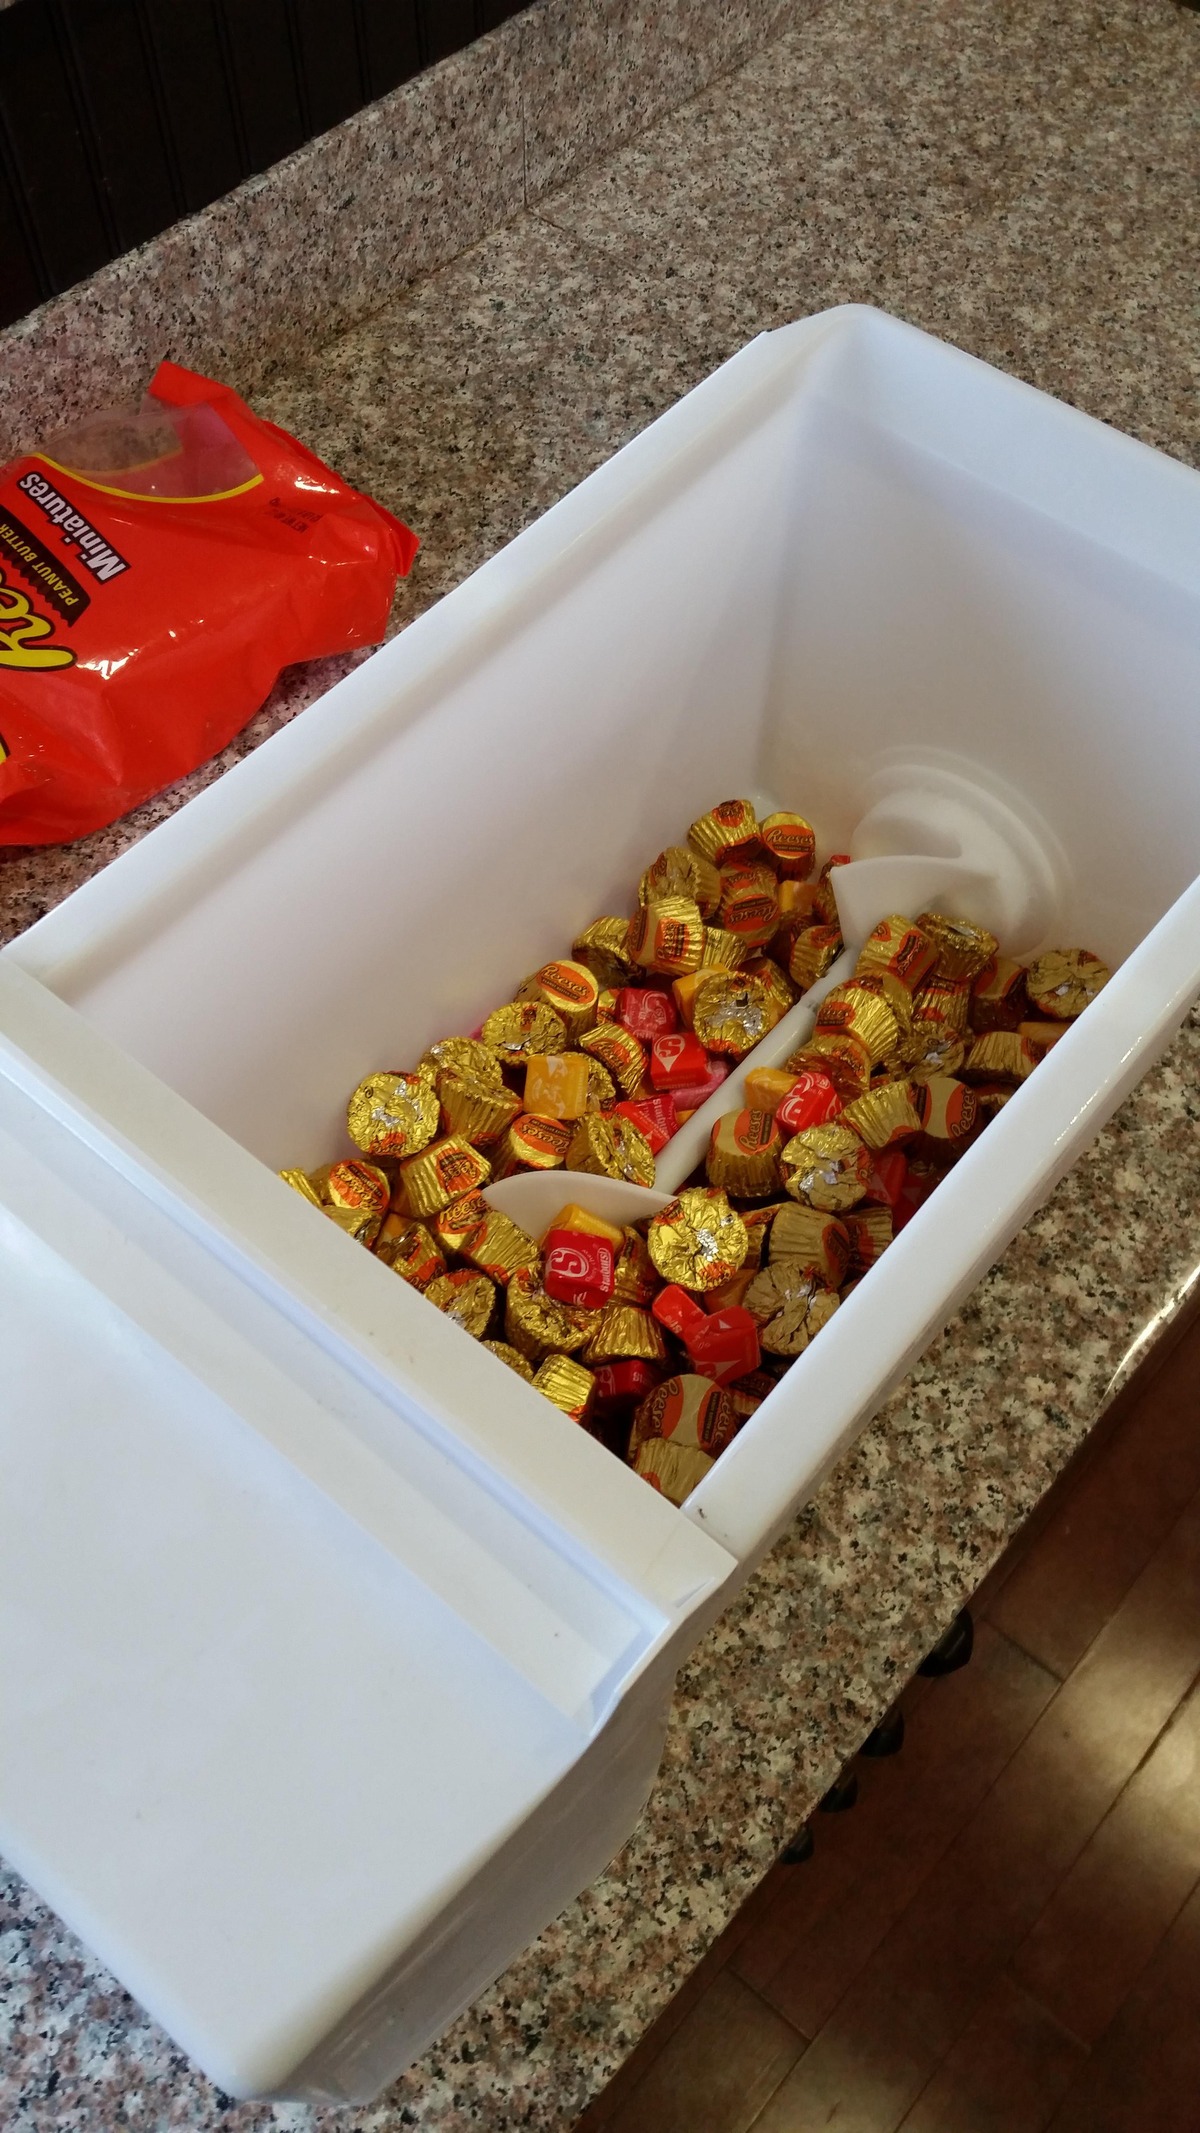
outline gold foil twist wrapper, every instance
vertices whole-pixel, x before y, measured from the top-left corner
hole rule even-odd
[[[480,1039],[452,1036],[438,1040],[423,1054],[417,1071],[434,1079],[446,1072],[495,1088],[504,1086],[500,1062],[493,1050]]]
[[[687,1188],[648,1222],[647,1239],[651,1260],[662,1278],[693,1292],[703,1292],[720,1287],[740,1269],[749,1247],[746,1227],[723,1191],[710,1188]]]
[[[489,1181],[492,1175],[490,1161],[461,1136],[448,1136],[401,1164],[401,1178],[410,1212],[417,1217],[433,1215],[466,1192],[477,1190]]]
[[[822,1284],[813,1271],[794,1259],[775,1260],[755,1277],[747,1292],[745,1306],[759,1325],[761,1346],[766,1353],[789,1357],[799,1356],[834,1313],[840,1301],[836,1293]]]
[[[713,1127],[705,1167],[709,1184],[740,1197],[760,1198],[780,1187],[779,1159],[783,1139],[772,1114],[748,1109],[723,1115]]]
[[[353,1092],[346,1109],[349,1137],[365,1156],[405,1157],[419,1151],[436,1136],[439,1125],[439,1107],[436,1092],[422,1075],[394,1072],[378,1072],[366,1077]]]
[[[777,811],[765,817],[760,824],[759,833],[768,857],[778,874],[786,879],[807,880],[815,863],[816,838],[814,828],[799,814]]]
[[[322,1204],[322,1213],[353,1240],[370,1250],[380,1230],[381,1219],[377,1212],[365,1207],[351,1207],[331,1202]]]
[[[870,1090],[845,1108],[838,1122],[854,1129],[869,1148],[878,1151],[900,1145],[916,1136],[922,1129],[922,1115],[915,1102],[912,1087],[907,1081],[895,1081]]]
[[[698,969],[709,967],[734,972],[755,958],[756,948],[754,943],[717,926],[705,925]]]
[[[697,968],[701,959],[705,928],[698,906],[690,898],[666,897],[640,906],[629,923],[629,952],[640,969],[670,976],[684,976]]]
[[[782,1149],[781,1163],[786,1191],[792,1198],[826,1213],[841,1214],[859,1205],[865,1196],[871,1173],[871,1153],[858,1135],[838,1122],[807,1128],[793,1137]]]
[[[839,1288],[848,1271],[851,1250],[847,1225],[854,1218],[849,1215],[841,1219],[805,1205],[789,1202],[779,1209],[770,1231],[769,1246],[770,1264],[780,1260],[797,1260],[804,1267],[815,1272],[827,1288]]]
[[[595,1381],[593,1373],[564,1354],[547,1356],[539,1366],[532,1380],[535,1389],[572,1420],[580,1423],[584,1421],[594,1393]]]
[[[563,1303],[547,1295],[536,1269],[520,1270],[510,1278],[506,1294],[505,1335],[506,1341],[534,1364],[549,1352],[574,1353],[585,1347],[596,1329],[599,1313]]]
[[[853,1036],[866,1051],[873,1065],[887,1061],[896,1051],[900,1033],[895,1011],[885,996],[852,979],[828,993],[819,1007],[814,1035],[819,1038],[827,1034]]]
[[[1026,988],[1033,1006],[1050,1019],[1071,1020],[1081,1014],[1109,981],[1110,971],[1097,957],[1087,950],[1053,950],[1037,958],[1027,971]]]
[[[818,1032],[785,1063],[798,1074],[810,1071],[822,1074],[829,1080],[845,1105],[864,1093],[870,1085],[871,1060],[864,1046],[850,1034],[837,1035],[831,1032]]]
[[[486,1340],[481,1344],[488,1350],[503,1364],[528,1383],[534,1383],[534,1371],[527,1359],[516,1349],[503,1340]]]
[[[795,935],[788,954],[788,974],[801,993],[805,992],[825,976],[843,950],[844,943],[840,928],[836,923],[819,923],[806,927]]]
[[[867,938],[856,965],[856,976],[889,976],[898,979],[911,995],[923,983],[937,961],[938,949],[917,924],[902,915],[894,914],[880,921]]]
[[[666,1441],[680,1447],[698,1449],[715,1458],[728,1446],[741,1423],[725,1390],[700,1374],[681,1374],[665,1379],[645,1396],[635,1411],[630,1438],[629,1455],[632,1460],[640,1446],[649,1441]]]
[[[765,983],[740,971],[728,976],[715,974],[700,987],[694,1000],[693,1027],[696,1035],[707,1050],[741,1060],[781,1020],[781,1008]]]
[[[641,1086],[646,1069],[647,1055],[641,1042],[619,1023],[602,1023],[584,1034],[579,1041],[579,1050],[593,1060],[597,1060],[619,1084],[624,1095],[630,1098]]]
[[[717,921],[719,927],[760,947],[770,940],[779,925],[780,917],[776,877],[768,866],[744,865],[726,867],[721,870],[722,892]]]
[[[562,1018],[552,1009],[538,1001],[517,1001],[498,1008],[486,1018],[483,1027],[483,1041],[491,1047],[503,1064],[520,1067],[535,1053],[555,1054],[567,1049],[567,1034]]]
[[[632,1226],[623,1231],[623,1242],[616,1256],[614,1278],[613,1300],[645,1307],[651,1302],[660,1284],[645,1238]]]
[[[550,1170],[563,1168],[571,1144],[573,1128],[569,1123],[526,1113],[517,1118],[504,1136],[497,1152],[496,1177],[505,1177],[524,1170]]]
[[[1006,1081],[1017,1085],[1027,1079],[1039,1062],[1039,1053],[1029,1039],[1016,1032],[995,1031],[976,1038],[969,1051],[961,1073],[967,1081]]]
[[[505,1087],[489,1085],[480,1080],[466,1078],[446,1070],[438,1075],[437,1089],[449,1134],[463,1137],[479,1147],[490,1147],[500,1138],[521,1111],[520,1099]]]
[[[967,1054],[963,1036],[940,1016],[917,1020],[913,1029],[909,1074],[911,1079],[926,1079],[934,1075],[957,1075]]]
[[[445,1257],[438,1243],[422,1223],[396,1215],[388,1215],[385,1219],[375,1246],[375,1255],[413,1287],[423,1291],[431,1281],[447,1271]]]
[[[749,799],[724,800],[692,824],[688,832],[688,842],[709,861],[718,866],[738,858],[759,856],[762,850],[755,810]]]
[[[427,1301],[432,1303],[446,1316],[476,1339],[481,1339],[487,1330],[495,1304],[496,1291],[491,1281],[481,1274],[460,1270],[436,1278],[424,1292]]]
[[[629,1120],[616,1113],[589,1113],[578,1122],[567,1153],[566,1166],[568,1170],[608,1176],[647,1186],[653,1185],[655,1162],[649,1140]]]
[[[686,846],[673,846],[665,849],[644,873],[639,884],[638,902],[645,904],[673,897],[687,898],[697,906],[703,918],[707,919],[716,911],[721,897],[721,878],[717,867],[698,852]]]
[[[602,987],[618,988],[630,982],[637,969],[629,950],[629,923],[626,918],[602,917],[592,922],[572,943],[572,957],[591,970]]]
[[[563,1021],[569,1038],[574,1041],[596,1022],[600,985],[593,971],[580,961],[550,961],[530,976],[518,990],[517,1000],[536,1000],[551,1008]]]
[[[918,916],[917,923],[921,931],[937,950],[937,959],[933,969],[934,979],[973,981],[991,958],[997,955],[999,945],[995,937],[985,928],[963,919],[948,918],[939,913],[927,912]]]
[[[850,1256],[847,1273],[859,1278],[873,1267],[893,1240],[893,1221],[891,1208],[876,1205],[855,1210],[844,1218],[850,1249]]]
[[[646,1309],[622,1302],[611,1302],[601,1310],[599,1323],[586,1350],[586,1359],[590,1365],[633,1358],[659,1362],[667,1357],[667,1346],[658,1323]]]
[[[676,1506],[682,1505],[715,1464],[713,1458],[699,1449],[651,1437],[640,1445],[633,1460],[634,1469],[639,1476]]]

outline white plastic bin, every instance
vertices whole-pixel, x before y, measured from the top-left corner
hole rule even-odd
[[[372,661],[43,920],[0,958],[0,1710],[0,1847],[220,2084],[235,2093],[361,2098],[402,2068],[619,1847],[652,1782],[677,1665],[922,1347],[1171,1037],[1200,979],[1200,476],[881,314],[849,307],[759,338]],[[1029,860],[1022,946],[1085,944],[1119,967],[1113,980],[787,1376],[679,1512],[277,1182],[277,1165],[314,1165],[340,1146],[343,1098],[362,1073],[466,1027],[597,913],[622,908],[644,863],[715,799],[743,791],[811,815],[825,848],[860,848],[962,858],[961,820]]]

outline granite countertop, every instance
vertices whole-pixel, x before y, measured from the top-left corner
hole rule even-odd
[[[419,528],[425,545],[393,619],[401,627],[759,329],[850,299],[875,302],[1194,464],[1200,457],[1196,386],[1194,82],[1200,23],[1165,0],[894,0],[797,7],[747,64],[334,341],[256,379],[255,403]],[[612,1866],[379,2103],[332,2115],[293,2105],[229,2106],[15,1878],[0,1879],[0,2121],[14,2133],[134,2126],[242,2133],[269,2127],[550,2129],[570,2125],[686,1976],[1006,1545],[1200,1273],[1200,1018],[1194,1013],[1179,1038],[917,1366],[682,1673],[658,1786],[632,1839]],[[69,849],[0,857],[0,937],[14,934],[328,686],[351,661],[289,672],[243,736],[213,764],[124,822]]]

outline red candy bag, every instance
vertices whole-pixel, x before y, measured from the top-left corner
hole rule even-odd
[[[232,390],[164,361],[140,411],[99,414],[0,470],[0,845],[68,842],[115,820],[219,751],[266,700],[282,666],[377,642],[383,635],[397,579],[410,568],[418,541],[397,518],[352,488],[285,432],[255,415]]]

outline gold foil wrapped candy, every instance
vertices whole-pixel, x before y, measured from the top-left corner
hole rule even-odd
[[[615,1078],[625,1096],[632,1096],[641,1086],[646,1069],[646,1052],[639,1040],[618,1022],[598,1024],[579,1039],[579,1049],[591,1059],[599,1061],[609,1075]]]
[[[918,915],[917,926],[938,951],[933,975],[938,979],[973,981],[993,956],[997,955],[999,945],[995,937],[985,928],[963,919],[948,918],[939,913],[928,912]]]
[[[536,1363],[548,1352],[574,1353],[586,1346],[596,1328],[598,1313],[560,1302],[547,1294],[535,1268],[516,1272],[507,1285],[505,1313],[505,1340],[531,1362]]]
[[[963,1036],[941,1016],[917,1020],[913,1026],[908,1072],[911,1079],[927,1079],[934,1075],[955,1076],[959,1071],[967,1052]]]
[[[896,913],[879,922],[867,939],[856,964],[856,976],[876,975],[896,977],[912,994],[925,979],[937,962],[938,948],[913,921]]]
[[[1037,1010],[1051,1019],[1070,1020],[1082,1013],[1109,980],[1110,972],[1097,956],[1085,950],[1053,950],[1037,958],[1027,971],[1026,986],[1029,998]]]
[[[1010,1029],[1018,1026],[1027,1010],[1026,972],[1023,965],[1011,958],[996,954],[988,961],[973,982],[970,1009],[970,1024],[979,1034],[996,1029]]]
[[[788,974],[801,993],[805,992],[825,976],[843,950],[844,941],[838,924],[818,923],[805,928],[795,935],[788,954]]]
[[[945,1076],[933,1076],[922,1082],[913,1084],[914,1098],[922,1114],[922,1133],[918,1149],[940,1165],[951,1161],[964,1150],[978,1129],[980,1122],[980,1107],[974,1091],[959,1080]]]
[[[554,1010],[538,1001],[518,1001],[500,1007],[487,1017],[483,1026],[483,1041],[490,1046],[504,1065],[521,1066],[535,1053],[559,1053],[567,1048],[566,1030],[562,1019]]]
[[[718,867],[738,859],[759,857],[762,849],[755,810],[750,800],[724,800],[691,825],[688,832],[688,843]]]
[[[876,1263],[893,1239],[893,1220],[891,1208],[876,1205],[863,1207],[848,1214],[843,1220],[850,1247],[850,1255],[847,1273],[860,1278]]]
[[[603,917],[592,922],[572,943],[572,958],[591,970],[602,987],[618,988],[628,983],[636,970],[628,945],[629,923],[625,918]]]
[[[412,1286],[420,1290],[426,1289],[431,1281],[446,1271],[446,1261],[440,1246],[423,1224],[397,1215],[387,1215],[375,1245],[375,1255]]]
[[[599,1312],[599,1322],[586,1350],[586,1359],[590,1365],[629,1359],[664,1360],[668,1351],[660,1327],[648,1310],[623,1302],[611,1302]]]
[[[790,1202],[776,1202],[764,1207],[739,1210],[748,1238],[748,1249],[740,1271],[755,1271],[762,1262],[764,1251],[767,1247],[774,1221],[783,1206],[791,1206]]]
[[[815,1272],[827,1287],[837,1289],[846,1277],[850,1259],[850,1246],[847,1226],[852,1218],[849,1214],[841,1219],[805,1205],[789,1202],[780,1208],[771,1227],[769,1241],[769,1263],[790,1259]]]
[[[723,1191],[705,1188],[687,1188],[648,1222],[647,1239],[650,1256],[661,1278],[696,1293],[719,1288],[739,1270],[749,1248],[746,1227]]]
[[[818,1032],[785,1063],[798,1074],[811,1071],[822,1074],[829,1080],[844,1105],[866,1092],[870,1084],[871,1060],[864,1046],[850,1033],[839,1035],[830,1032]]]
[[[531,1385],[534,1381],[534,1372],[529,1362],[518,1350],[502,1340],[485,1340],[482,1344],[507,1367]]]
[[[922,1115],[915,1102],[912,1088],[908,1082],[898,1080],[870,1090],[845,1108],[838,1123],[851,1127],[872,1150],[879,1151],[902,1144],[919,1133],[922,1126]]]
[[[535,1000],[551,1008],[563,1020],[569,1039],[575,1040],[596,1021],[600,986],[595,974],[582,962],[556,960],[543,965],[524,982],[517,993],[518,1000]]]
[[[418,1151],[436,1136],[439,1125],[439,1106],[435,1090],[424,1077],[416,1073],[378,1072],[366,1077],[353,1093],[346,1108],[349,1137],[365,1156],[405,1157]]]
[[[486,1276],[463,1269],[441,1276],[429,1284],[424,1293],[427,1300],[475,1338],[482,1338],[488,1327],[495,1303],[496,1289]]]
[[[517,1117],[502,1139],[496,1157],[496,1177],[505,1177],[523,1170],[550,1170],[563,1167],[571,1143],[573,1128],[566,1122],[524,1113]]]
[[[857,1206],[865,1196],[871,1173],[871,1153],[858,1135],[838,1122],[804,1129],[785,1144],[780,1158],[786,1192],[793,1198],[820,1211],[837,1215]]]
[[[693,1025],[695,1033],[707,1050],[740,1060],[780,1021],[782,1010],[765,983],[740,971],[728,976],[715,974],[696,992],[693,1010]]]
[[[723,972],[732,972],[754,959],[757,952],[755,943],[715,925],[706,925],[698,968],[702,971],[707,968]]]
[[[435,1080],[443,1073],[451,1072],[465,1079],[496,1088],[503,1086],[501,1066],[495,1052],[481,1040],[468,1037],[451,1036],[438,1040],[426,1050],[419,1063],[418,1072]]]
[[[793,1259],[775,1260],[757,1274],[746,1293],[745,1306],[759,1325],[761,1346],[766,1353],[790,1357],[799,1356],[836,1310],[839,1300],[835,1292],[825,1287],[813,1271]]]
[[[539,1249],[533,1238],[505,1214],[489,1207],[482,1221],[469,1231],[458,1247],[459,1254],[495,1282],[501,1289],[507,1287],[514,1272],[537,1267],[540,1258]]]
[[[825,1035],[851,1035],[865,1050],[874,1066],[888,1061],[896,1052],[900,1032],[896,1013],[885,995],[856,980],[851,980],[830,991],[819,1006],[814,1034],[818,1039]]]
[[[659,1280],[645,1239],[634,1227],[625,1227],[615,1262],[613,1300],[643,1306],[651,1302],[659,1286]]]
[[[759,827],[759,834],[766,853],[779,875],[787,879],[807,880],[815,862],[816,839],[813,827],[800,815],[787,812],[776,812],[764,818]]]
[[[680,1447],[693,1447],[715,1457],[730,1444],[741,1422],[725,1390],[708,1378],[692,1374],[679,1374],[663,1380],[640,1402],[634,1416],[630,1438],[630,1459],[647,1441],[668,1441]]]
[[[453,1200],[488,1183],[492,1175],[489,1160],[460,1136],[447,1136],[401,1164],[401,1178],[410,1212],[418,1218],[435,1214]]]
[[[699,1448],[651,1437],[640,1445],[633,1461],[634,1470],[645,1481],[677,1506],[681,1506],[713,1467],[714,1459]]]
[[[660,899],[640,906],[628,926],[629,953],[641,970],[672,976],[682,976],[696,969],[701,959],[705,928],[698,906],[688,898],[676,896]]]
[[[595,1386],[595,1379],[592,1372],[563,1354],[552,1354],[543,1360],[533,1377],[533,1387],[572,1420],[582,1423],[590,1406]]]
[[[649,1140],[629,1120],[616,1113],[591,1113],[578,1122],[567,1153],[566,1166],[568,1170],[610,1176],[646,1186],[653,1185],[655,1162]]]
[[[463,1137],[477,1146],[489,1146],[495,1143],[521,1111],[521,1100],[503,1085],[490,1085],[480,1079],[464,1077],[453,1071],[444,1071],[438,1075],[437,1090],[449,1135]]]
[[[320,1193],[306,1172],[297,1168],[286,1168],[278,1172],[279,1178],[301,1197],[317,1208],[323,1210],[325,1204]]]
[[[943,980],[939,978],[919,988],[914,997],[914,1017],[917,1022],[926,1019],[940,1019],[965,1037],[968,1031],[972,994],[969,980]]]
[[[765,945],[776,931],[780,920],[776,877],[770,868],[764,865],[725,866],[721,871],[722,893],[717,918],[717,926],[757,945]]]
[[[638,890],[638,903],[647,904],[667,898],[680,897],[690,899],[698,908],[702,917],[707,919],[715,913],[721,897],[721,878],[717,867],[698,852],[686,846],[670,846],[661,853],[642,876]]]
[[[708,1183],[740,1197],[757,1198],[778,1189],[781,1136],[773,1116],[766,1112],[744,1110],[724,1114],[713,1127],[705,1165]]]
[[[760,955],[744,966],[746,975],[755,979],[765,985],[779,1011],[780,1017],[789,1010],[798,997],[797,988],[787,974],[771,956]]]
[[[1039,1054],[1029,1039],[1016,1032],[994,1031],[978,1037],[971,1046],[962,1070],[963,1079],[970,1081],[1005,1081],[1018,1084],[1027,1079],[1039,1062]]]

